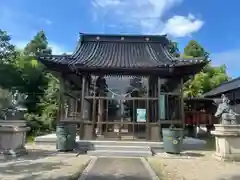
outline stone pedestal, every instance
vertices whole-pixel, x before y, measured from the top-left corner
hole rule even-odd
[[[230,125],[220,124],[216,124],[215,127],[215,131],[212,132],[213,135],[215,135],[216,145],[216,151],[215,156],[218,160],[231,161],[240,161],[240,125]]]
[[[26,154],[27,152],[25,148],[26,138],[26,132],[31,128],[27,127],[25,121],[15,120],[1,120],[0,123],[0,154],[4,156],[17,157],[21,155]]]

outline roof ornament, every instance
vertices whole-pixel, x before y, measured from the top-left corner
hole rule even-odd
[[[124,40],[124,37],[121,37],[121,40]]]
[[[100,40],[100,37],[98,36],[95,38],[98,40]]]
[[[145,40],[148,41],[151,39],[148,37],[146,37]]]

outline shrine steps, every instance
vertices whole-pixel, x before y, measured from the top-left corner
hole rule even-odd
[[[100,140],[81,140],[80,141],[78,137],[76,137],[76,151],[86,152],[88,154],[94,156],[125,156],[138,157],[151,156],[155,154],[163,152],[163,142],[157,142],[130,140],[120,140],[116,139]],[[186,137],[183,141],[184,150],[200,150],[204,149],[206,142],[206,141],[194,138],[190,138]],[[35,143],[41,145],[45,144],[50,145],[55,145],[56,143],[56,134],[51,134],[47,135],[41,136],[35,138]]]
[[[153,155],[152,148],[153,147],[158,147],[159,149],[163,149],[162,143],[160,142],[156,142],[136,141],[85,141],[81,140],[83,141],[77,141],[77,149],[79,149],[86,150],[87,154],[95,156],[127,156],[136,157],[151,156]]]

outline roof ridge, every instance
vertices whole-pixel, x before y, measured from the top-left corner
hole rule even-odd
[[[226,81],[220,84],[216,87],[213,89],[215,89],[222,86],[236,81],[240,79],[240,77],[236,77],[238,78],[235,78],[231,80]],[[211,91],[212,91],[212,90],[211,89]],[[209,92],[210,92],[210,91],[209,90]]]
[[[239,88],[239,86],[237,87],[233,86],[235,87],[227,88],[224,86],[229,85],[231,86],[231,82],[232,84],[233,82],[232,87],[236,81],[240,80],[240,77],[237,77],[237,78],[224,82],[219,85],[213,89],[203,94],[203,96],[211,96],[221,93],[225,93],[225,92]],[[223,88],[221,87],[225,87],[224,92],[222,89],[222,91],[220,90],[219,92],[219,89]],[[215,92],[216,90],[217,92],[217,93]]]
[[[98,42],[96,41],[105,42],[132,42],[130,43],[137,42],[142,43],[147,42],[151,42],[159,43],[164,45],[168,45],[170,42],[166,35],[144,35],[138,34],[140,35],[121,34],[80,34],[80,44],[84,42]]]
[[[160,35],[156,35],[152,34],[153,35],[149,34],[123,34],[125,33],[119,34],[121,33],[117,34],[112,34],[96,33],[80,33],[80,36],[109,36],[107,37],[115,36],[119,36],[134,37],[167,37],[167,34]]]

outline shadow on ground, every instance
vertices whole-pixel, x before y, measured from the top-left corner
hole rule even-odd
[[[240,180],[240,175],[232,175],[234,176],[223,177],[216,179],[219,180]]]
[[[208,137],[203,137],[198,139],[205,140],[207,142],[206,145],[205,145],[203,150],[206,151],[215,151],[216,147],[215,138],[214,136],[206,136]]]
[[[13,179],[22,180],[33,180],[37,179],[46,180],[67,180],[69,179],[69,175],[53,178],[48,177],[43,175],[43,173],[47,175],[48,173],[49,172],[62,169],[63,165],[65,167],[70,166],[70,165],[59,160],[60,161],[53,160],[52,162],[50,161],[45,161],[44,158],[52,157],[57,154],[65,154],[63,153],[59,153],[55,151],[41,150],[30,149],[27,155],[19,157],[20,158],[2,159],[0,161],[0,176],[13,177]],[[79,172],[75,172],[77,173],[70,176],[72,180],[72,176],[76,179],[79,177],[80,173],[83,169],[79,169]]]
[[[28,149],[26,155],[21,155],[23,156],[17,157],[18,158],[7,156],[9,157],[0,157],[0,163],[6,162],[9,161],[14,161],[12,160],[16,161],[29,160],[34,160],[41,159],[47,157],[56,155],[57,151],[55,150],[48,150],[32,149]]]
[[[181,154],[181,156],[194,157],[202,157],[206,156],[202,153],[194,152],[185,152]]]
[[[60,169],[60,167],[64,165],[64,163],[59,162],[32,162],[26,161],[28,162],[19,162],[11,163],[7,165],[3,166],[1,164],[0,168],[0,172],[1,176],[4,176],[13,177],[13,179],[24,180],[30,180],[39,179],[46,180],[50,180],[51,178],[42,176],[42,173],[49,172],[53,170]],[[58,179],[58,180],[62,178],[63,179],[67,179],[68,177],[64,176],[66,177],[62,177],[52,178],[52,180]]]

